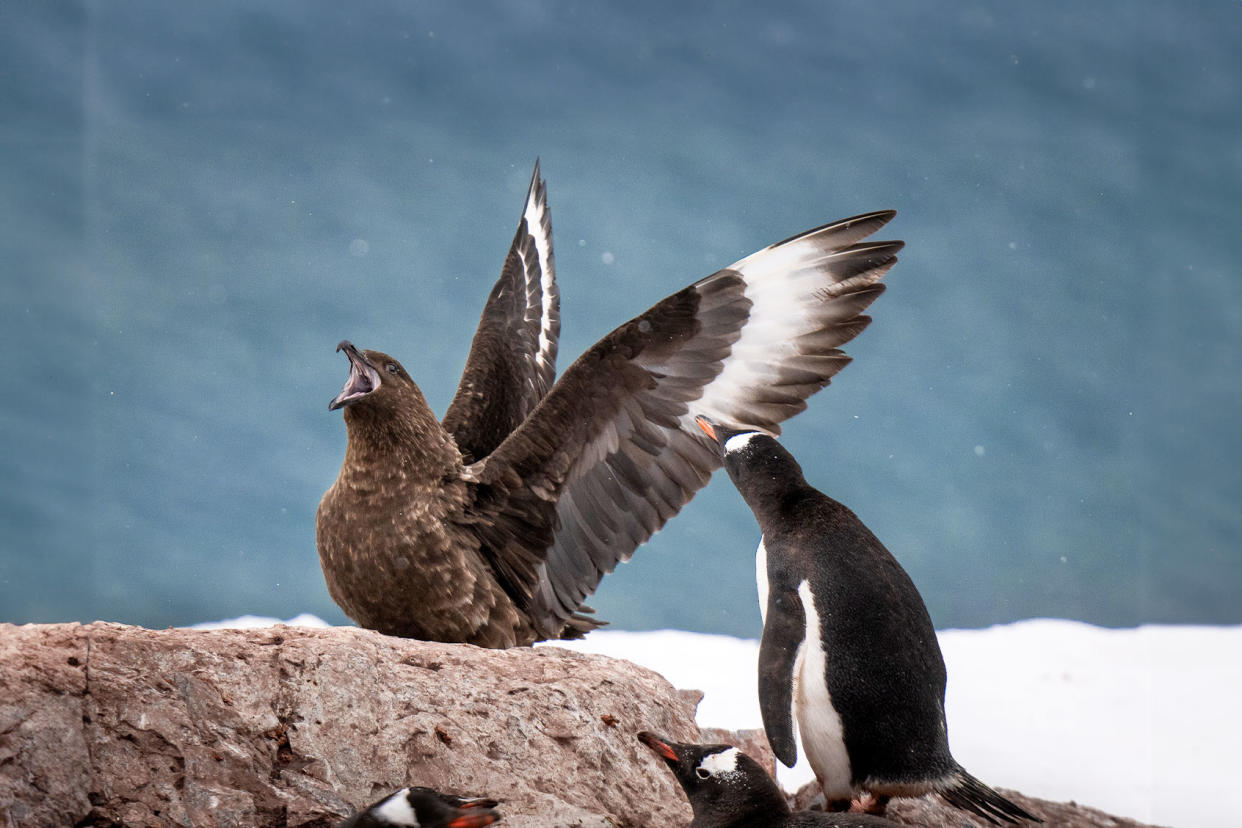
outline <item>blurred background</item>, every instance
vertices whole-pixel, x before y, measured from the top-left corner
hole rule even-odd
[[[847,349],[856,359],[784,432],[813,484],[855,509],[913,575],[938,627],[977,627],[1029,617],[1066,617],[1114,627],[1149,622],[1242,623],[1242,231],[1242,7],[1235,1],[1062,4],[986,2],[631,3],[219,2],[194,6],[128,1],[8,4],[0,15],[0,377],[0,622],[111,620],[160,627],[252,613],[287,617],[305,610],[344,624],[324,587],[314,545],[314,510],[344,456],[345,426],[326,407],[347,376],[347,361],[332,349],[343,338],[399,356],[440,413],[451,399],[478,315],[510,243],[536,156],[548,181],[562,309],[561,367],[611,329],[671,292],[765,245],[822,222],[885,207],[900,214],[879,236],[908,242],[867,331]],[[758,528],[723,473],[602,587],[591,603],[618,629],[674,628],[757,636],[753,565]]]

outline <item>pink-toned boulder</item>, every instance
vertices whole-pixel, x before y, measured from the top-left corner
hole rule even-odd
[[[518,826],[679,824],[689,813],[672,778],[635,738],[635,731],[651,727],[687,740],[697,738],[693,708],[661,676],[627,662],[550,648],[498,651],[395,639],[355,628],[310,629],[286,627],[240,631],[153,630],[97,623],[27,626],[0,625],[0,826],[145,825],[245,826],[328,826],[376,798],[409,783],[500,798],[506,824]]]

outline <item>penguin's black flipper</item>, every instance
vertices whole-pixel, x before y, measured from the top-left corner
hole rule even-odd
[[[798,751],[794,733],[792,711],[793,675],[799,649],[806,635],[806,618],[800,597],[794,588],[771,589],[760,647],[758,668],[760,706],[765,731],[776,758],[789,768],[797,762]]]

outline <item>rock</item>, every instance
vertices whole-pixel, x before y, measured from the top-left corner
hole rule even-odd
[[[0,625],[0,826],[72,825],[92,808],[88,799],[89,757],[86,735],[84,700],[86,689],[85,667],[87,650],[84,640],[68,635],[48,635],[46,627]]]
[[[398,639],[351,627],[314,629],[280,626],[255,630],[151,630],[114,624],[0,625],[0,827],[231,826],[250,828],[324,828],[407,783],[500,799],[504,825],[520,828],[686,826],[691,809],[671,774],[634,735],[647,728],[676,740],[736,744],[771,770],[775,763],[761,731],[699,731],[693,720],[698,691],[677,691],[657,674],[625,661],[548,647],[499,651]],[[982,824],[933,797],[893,801],[888,812],[896,823],[926,826],[976,826]],[[1005,792],[1051,825],[1139,828],[1139,824],[1075,805],[1046,802]],[[808,785],[794,804],[816,793]]]
[[[498,798],[508,826],[632,826],[688,823],[689,811],[673,778],[634,737],[647,727],[689,741],[698,738],[693,709],[661,676],[628,662],[549,648],[497,651],[397,639],[355,628],[197,631],[180,629],[156,631],[113,624],[0,625],[0,826],[331,826],[356,809],[407,783]]]
[[[1047,828],[1154,828],[1144,824],[1073,803],[1059,803],[1028,796],[1009,789],[997,789],[1004,795],[1029,812],[1041,817]],[[953,807],[936,795],[929,795],[919,798],[893,799],[888,806],[885,817],[901,825],[943,828],[994,828],[994,824]],[[806,808],[817,799],[822,803],[822,792],[817,782],[810,782],[790,798],[791,807],[797,810]]]

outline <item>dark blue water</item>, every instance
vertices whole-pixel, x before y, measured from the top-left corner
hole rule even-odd
[[[1063,616],[1106,624],[1242,621],[1242,231],[1242,7],[1236,2],[956,3],[607,4],[286,2],[176,5],[154,2],[7,4],[0,11],[0,341],[4,357],[0,442],[0,621],[114,620],[158,626],[253,612],[286,616],[305,609],[341,621],[324,588],[314,548],[313,511],[343,457],[344,425],[325,408],[347,373],[333,346],[343,338],[398,355],[441,411],[451,397],[479,310],[506,251],[536,155],[549,183],[563,311],[562,366],[608,330],[680,286],[801,229],[868,209],[900,210],[887,235],[909,243],[869,330],[849,348],[856,361],[787,428],[787,442],[818,486],[855,508],[913,574],[939,626],[975,626],[1032,616]],[[753,520],[723,475],[602,587],[593,604],[617,625],[757,634]]]

